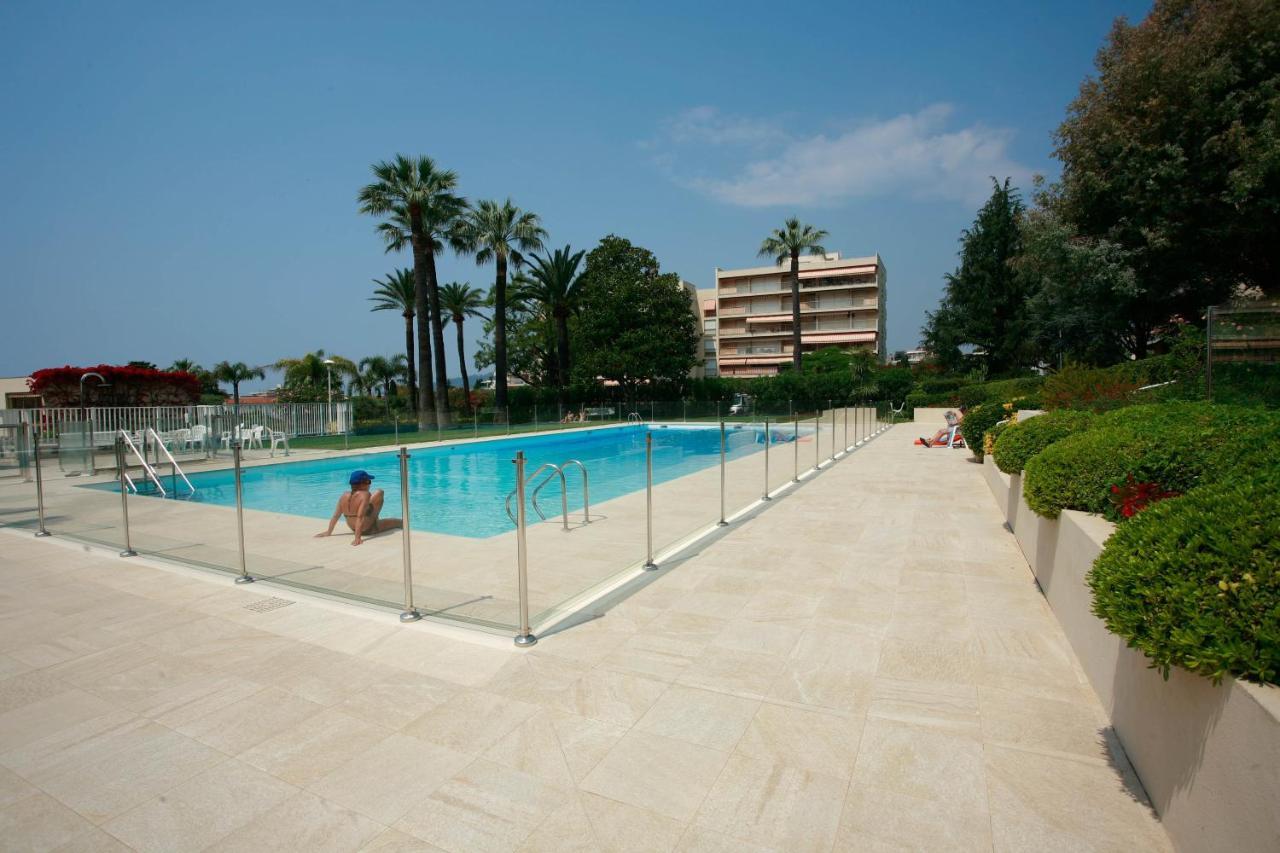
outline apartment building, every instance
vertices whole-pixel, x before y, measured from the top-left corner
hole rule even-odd
[[[789,264],[730,270],[715,269],[714,305],[702,309],[704,329],[709,319],[715,328],[715,344],[718,374],[725,377],[751,377],[777,374],[780,365],[792,361],[792,305]],[[838,251],[821,256],[802,256],[799,268],[801,332],[802,353],[832,346],[848,349],[867,349],[884,361],[887,273],[880,255],[843,259]]]

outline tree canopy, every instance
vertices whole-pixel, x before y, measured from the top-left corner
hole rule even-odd
[[[698,326],[689,295],[675,273],[662,274],[654,253],[615,235],[608,235],[586,257],[580,280],[579,314],[572,333],[573,375],[578,382],[591,383],[598,378],[615,381],[630,393],[643,383],[683,383],[697,359]]]

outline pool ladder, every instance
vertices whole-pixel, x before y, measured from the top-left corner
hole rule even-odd
[[[544,463],[526,478],[525,485],[532,483],[541,473],[548,470],[547,476],[532,489],[532,506],[540,518],[545,521],[548,517],[538,504],[538,495],[542,489],[558,477],[561,485],[562,520],[562,530],[569,532],[567,504],[567,483],[564,472],[572,465],[581,469],[583,482],[584,525],[590,523],[589,506],[589,484],[587,467],[579,461],[571,459],[560,464]],[[513,523],[518,523],[512,508],[512,501],[516,494],[516,490],[512,490],[507,496],[504,504],[506,513]]]

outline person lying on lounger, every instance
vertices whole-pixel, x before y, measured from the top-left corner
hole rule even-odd
[[[401,528],[404,522],[398,518],[379,519],[379,515],[384,503],[384,493],[381,489],[371,490],[372,475],[361,469],[353,472],[349,479],[351,490],[341,495],[326,531],[316,534],[317,538],[331,536],[339,518],[345,517],[348,525],[354,533],[353,546],[362,544],[363,537]]]
[[[923,446],[927,447],[931,447],[947,438],[953,429],[957,427],[963,419],[966,410],[964,406],[959,406],[959,413],[949,410],[945,414],[946,426],[937,431],[932,438],[921,437],[920,441]]]

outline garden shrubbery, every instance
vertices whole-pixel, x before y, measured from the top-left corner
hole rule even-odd
[[[1064,508],[1102,514],[1117,522],[1124,517],[1112,501],[1112,486],[1122,486],[1130,477],[1136,484],[1151,484],[1162,493],[1182,493],[1197,485],[1206,474],[1211,477],[1222,472],[1221,457],[1225,445],[1252,430],[1263,429],[1272,417],[1264,409],[1175,403],[1135,407],[1101,416],[1093,427],[1058,441],[1026,461],[1022,492],[1029,507],[1042,516],[1055,519]]]
[[[967,410],[960,425],[960,432],[970,450],[978,459],[982,459],[984,455],[983,438],[986,432],[994,427],[1009,414],[1000,403],[988,403],[975,406]]]
[[[1233,474],[1196,488],[1182,497],[1160,503],[1136,515],[1111,536],[1087,579],[1094,594],[1093,612],[1104,621],[1108,629],[1148,656],[1166,678],[1174,665],[1219,681],[1227,674],[1263,683],[1275,683],[1280,665],[1280,471],[1273,463],[1253,472],[1237,468]]]
[[[996,464],[1001,471],[1010,474],[1020,473],[1030,458],[1057,441],[1088,428],[1094,419],[1092,413],[1081,411],[1061,410],[1046,413],[1014,424],[1003,430],[995,443],[993,455]]]

